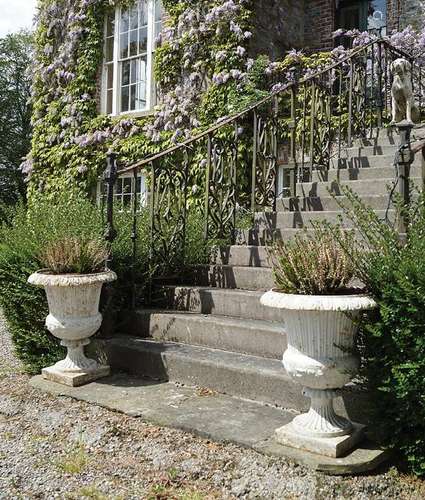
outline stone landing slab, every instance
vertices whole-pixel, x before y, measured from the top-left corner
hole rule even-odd
[[[169,382],[163,383],[116,374],[96,381],[81,387],[64,386],[39,376],[33,377],[29,383],[33,387],[57,396],[64,396],[94,404],[135,417],[156,425],[180,429],[218,442],[231,442],[244,447],[249,447],[263,454],[286,458],[290,460],[329,474],[356,474],[374,469],[389,457],[387,453],[366,442],[362,443],[359,449],[344,457],[338,458],[327,457],[287,447],[278,443],[274,436],[276,429],[289,423],[296,414],[273,407],[216,393],[203,389],[179,386]]]

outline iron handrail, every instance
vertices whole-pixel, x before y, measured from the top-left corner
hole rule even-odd
[[[384,38],[379,38],[370,42],[363,46],[353,50],[349,55],[331,65],[324,68],[311,75],[303,78],[296,82],[289,83],[279,90],[269,93],[269,95],[248,106],[242,111],[223,118],[217,123],[206,130],[188,139],[144,159],[119,169],[117,176],[130,172],[132,172],[136,169],[139,170],[156,161],[176,151],[187,147],[196,142],[207,137],[223,127],[233,123],[243,116],[267,103],[271,102],[275,97],[297,87],[298,85],[307,83],[316,79],[320,76],[338,67],[351,60],[375,44],[382,44],[406,58],[411,59],[413,57],[402,50],[395,47]]]

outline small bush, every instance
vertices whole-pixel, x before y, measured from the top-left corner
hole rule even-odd
[[[54,200],[43,200],[28,211],[24,205],[18,205],[14,213],[0,228],[0,304],[12,336],[16,353],[30,372],[38,372],[40,368],[56,362],[64,353],[58,342],[47,330],[44,324],[48,309],[44,290],[32,286],[27,283],[29,275],[46,266],[41,257],[48,247],[56,242],[68,238],[76,238],[80,240],[101,239],[103,232],[102,217],[100,211],[87,200],[64,196]]]
[[[57,340],[47,330],[44,324],[48,311],[45,291],[26,283],[29,275],[46,266],[57,272],[86,272],[93,268],[103,267],[105,254],[103,245],[104,223],[101,211],[88,200],[65,195],[55,200],[41,200],[27,211],[26,207],[19,205],[11,216],[0,227],[0,304],[9,327],[17,354],[29,372],[34,373],[60,359],[64,353]],[[110,313],[131,307],[131,299],[133,290],[137,298],[136,305],[143,302],[148,295],[150,281],[153,275],[164,273],[184,272],[184,267],[208,262],[210,245],[203,238],[202,214],[194,210],[189,213],[186,228],[185,262],[168,255],[168,263],[163,262],[162,253],[154,251],[151,259],[149,210],[143,209],[137,215],[135,228],[131,214],[124,212],[114,213],[114,225],[117,231],[117,236],[112,246],[112,262],[110,267],[117,273],[118,279],[113,285],[113,293],[105,294],[102,310]],[[81,245],[92,241],[99,242],[88,248]],[[134,230],[136,237],[134,246],[130,235]]]
[[[423,194],[412,206],[409,214],[410,224],[406,243],[401,243],[396,229],[385,220],[380,220],[372,209],[365,206],[357,195],[344,188],[344,193],[349,202],[342,205],[346,215],[352,219],[364,242],[364,252],[353,252],[342,245],[353,262],[359,275],[380,308],[367,317],[361,328],[362,371],[372,395],[374,422],[374,430],[379,431],[381,441],[403,457],[410,471],[425,476],[425,242],[425,200]]]
[[[325,226],[314,225],[310,233],[304,232],[287,241],[278,241],[269,250],[273,268],[273,272],[277,290],[284,293],[314,295],[337,294],[346,292],[354,274],[354,268],[350,259],[338,244],[331,229]],[[351,233],[340,230],[340,237],[347,247],[354,247],[354,238]]]

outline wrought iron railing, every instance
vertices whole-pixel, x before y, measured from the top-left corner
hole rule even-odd
[[[150,262],[162,262],[162,272],[183,268],[186,262],[185,254],[186,226],[189,212],[195,206],[203,219],[203,238],[235,242],[238,208],[243,207],[251,212],[275,210],[277,198],[284,196],[297,197],[297,181],[310,181],[314,170],[325,172],[330,168],[342,168],[346,167],[345,148],[353,145],[354,138],[373,137],[375,129],[390,122],[392,76],[390,69],[391,62],[398,57],[408,58],[412,64],[412,77],[416,100],[421,112],[425,111],[425,80],[422,68],[408,55],[390,45],[385,39],[378,39],[363,47],[352,50],[349,55],[307,77],[286,85],[238,113],[228,117],[194,137],[131,165],[121,166],[116,175],[132,174],[135,186],[138,173],[142,170],[147,172],[149,191],[148,201],[150,214]],[[132,206],[133,221],[131,238],[136,259],[138,204],[134,195]],[[110,192],[108,198],[109,229],[107,234],[113,238],[112,209],[113,197]],[[115,157],[109,157],[109,170],[114,176]],[[106,182],[111,191],[114,177],[107,176]]]

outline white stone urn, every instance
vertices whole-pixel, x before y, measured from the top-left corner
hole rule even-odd
[[[276,430],[276,437],[279,442],[286,445],[333,457],[342,456],[362,438],[364,427],[336,414],[333,404],[334,398],[338,395],[337,391],[350,381],[357,372],[359,364],[358,359],[354,352],[355,340],[358,329],[358,320],[362,312],[376,307],[376,303],[367,295],[298,295],[269,291],[260,298],[263,305],[284,310],[285,330],[287,336],[288,346],[283,356],[283,364],[286,371],[294,381],[303,385],[303,394],[311,399],[310,411],[294,418],[292,422]]]
[[[46,327],[53,335],[61,340],[61,345],[67,347],[67,357],[51,367],[42,370],[43,377],[67,385],[78,386],[110,374],[110,368],[86,357],[84,347],[90,343],[89,338],[95,334],[101,326],[102,318],[99,308],[101,290],[104,283],[114,281],[117,277],[114,271],[108,271],[91,274],[66,274],[56,275],[46,271],[40,271],[31,275],[27,281],[31,284],[45,288],[49,309],[49,313],[46,319]]]

